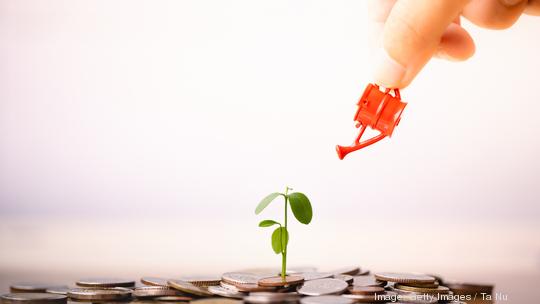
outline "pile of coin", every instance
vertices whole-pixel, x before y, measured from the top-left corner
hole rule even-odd
[[[187,276],[176,278],[142,277],[139,284],[134,280],[104,278],[82,279],[75,282],[76,287],[26,283],[11,284],[11,294],[6,294],[1,297],[2,303],[9,304],[65,304],[69,302],[155,304],[168,302],[205,304],[264,303],[338,304],[399,302],[404,303],[450,303],[459,304],[477,299],[479,293],[489,294],[493,292],[493,285],[449,282],[445,287],[443,279],[434,275],[384,272],[372,274],[367,270],[363,270],[359,267],[348,267],[326,272],[319,272],[314,267],[290,268],[283,278],[278,271],[270,269],[254,269],[224,273],[220,276]],[[473,303],[490,303],[477,301]]]

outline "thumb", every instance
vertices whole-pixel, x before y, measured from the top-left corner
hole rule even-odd
[[[382,41],[382,47],[379,51],[378,58],[374,73],[375,82],[389,88],[402,88],[407,86],[430,59],[438,50],[444,34],[449,25],[456,19],[469,0],[399,0],[393,7],[384,26]]]

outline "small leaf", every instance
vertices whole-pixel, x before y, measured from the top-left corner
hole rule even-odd
[[[283,252],[283,251],[287,246],[289,238],[288,232],[286,228],[284,227],[277,227],[272,234],[272,247],[275,253],[278,254]]]
[[[299,192],[295,192],[288,195],[289,200],[293,213],[295,217],[300,223],[307,224],[311,222],[313,214],[312,207],[310,202],[308,198],[304,194]]]
[[[258,214],[268,206],[274,199],[283,194],[279,193],[275,192],[276,193],[272,193],[265,197],[258,205],[255,210],[255,214]]]
[[[276,224],[281,226],[281,224],[275,221],[271,220],[264,220],[259,223],[259,227],[269,227],[273,225],[277,225]]]

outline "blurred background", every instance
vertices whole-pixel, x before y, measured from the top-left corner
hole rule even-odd
[[[507,31],[482,30],[464,22],[477,42],[477,54],[464,64],[434,60],[402,95],[409,104],[393,137],[339,160],[333,146],[350,143],[356,135],[353,119],[356,103],[370,79],[371,62],[364,1],[249,1],[0,1],[0,7],[0,289],[5,292],[12,281],[69,281],[80,277],[206,274],[257,266],[279,266],[280,258],[270,250],[270,230],[256,227],[261,219],[282,217],[282,202],[275,202],[260,216],[253,214],[257,202],[267,194],[289,186],[308,195],[314,207],[314,221],[308,226],[292,223],[288,259],[291,266],[317,266],[322,270],[355,264],[376,271],[409,271],[435,273],[447,278],[496,284],[497,291],[508,293],[510,302],[529,303],[540,280],[540,135],[540,97],[538,72],[540,68],[540,20],[525,16]]]

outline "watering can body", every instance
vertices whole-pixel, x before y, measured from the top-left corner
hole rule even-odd
[[[378,85],[372,84],[368,84],[362,96],[358,102],[358,107],[354,119],[357,122],[356,127],[361,129],[358,135],[352,146],[337,146],[336,148],[339,158],[342,159],[349,153],[363,148],[377,142],[386,137],[390,137],[393,133],[394,129],[399,123],[403,111],[407,103],[401,101],[401,97],[398,89],[387,89],[383,92]],[[367,127],[369,127],[380,132],[380,134],[366,140],[360,141],[364,132]]]

